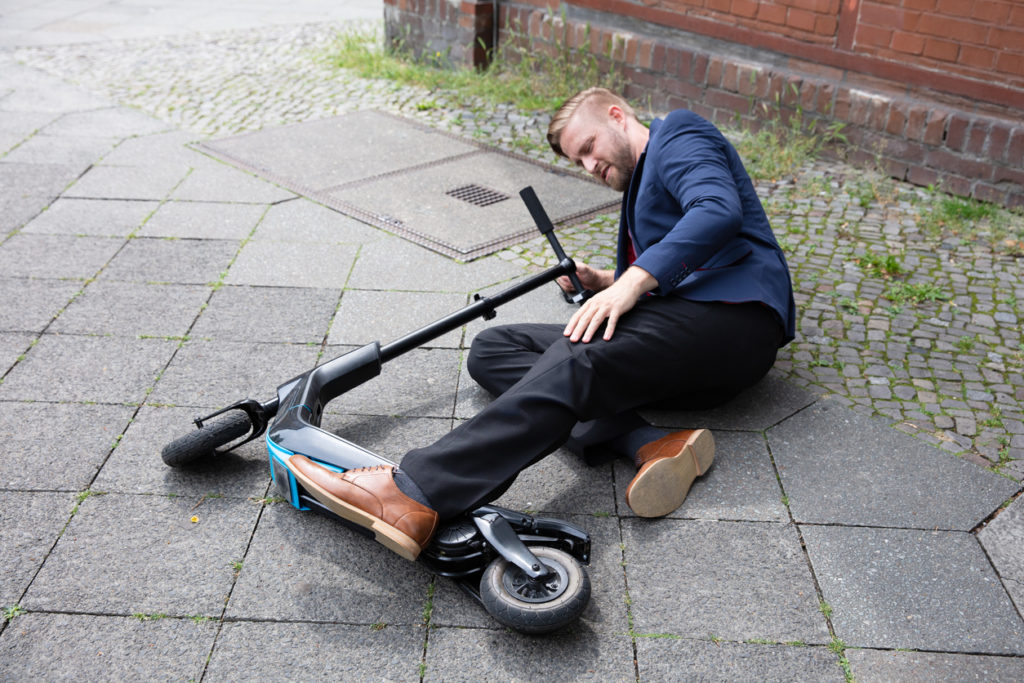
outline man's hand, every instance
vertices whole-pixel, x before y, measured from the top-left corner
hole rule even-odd
[[[598,292],[608,288],[614,281],[614,270],[600,270],[593,268],[586,264],[577,264],[576,273],[583,287],[592,291]],[[566,292],[573,293],[575,290],[568,276],[561,276],[556,280],[559,286]]]
[[[573,343],[581,340],[585,343],[590,342],[599,327],[607,321],[605,332],[602,338],[606,341],[612,339],[618,319],[635,305],[639,297],[657,286],[657,280],[646,271],[636,266],[631,266],[613,283],[585,302],[572,317],[563,332]]]

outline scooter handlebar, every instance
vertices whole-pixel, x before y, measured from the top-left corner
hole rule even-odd
[[[520,195],[531,215],[539,231],[546,237],[560,263],[571,260],[566,255],[556,236],[553,224],[540,202],[532,186],[527,186],[520,191]],[[572,303],[581,303],[593,295],[593,292],[584,288],[575,270],[575,263],[567,275],[576,293],[563,292],[566,301]]]

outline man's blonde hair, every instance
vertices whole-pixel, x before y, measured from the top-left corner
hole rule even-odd
[[[619,95],[607,89],[599,87],[592,87],[577,93],[565,101],[553,116],[549,125],[547,136],[548,141],[554,152],[560,156],[566,156],[561,147],[560,140],[562,132],[574,114],[582,108],[590,109],[599,107],[603,109],[613,105],[618,106],[626,115],[637,118],[633,108]]]

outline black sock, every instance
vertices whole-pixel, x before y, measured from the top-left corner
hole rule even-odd
[[[605,444],[609,449],[624,457],[629,459],[636,464],[636,454],[640,448],[649,443],[665,436],[670,432],[648,425],[644,425],[609,441]]]
[[[396,467],[393,473],[393,478],[400,491],[410,498],[432,509],[433,507],[420,487],[403,471]]]

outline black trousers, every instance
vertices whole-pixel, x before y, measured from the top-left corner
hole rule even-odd
[[[408,452],[400,467],[418,484],[442,519],[450,518],[497,498],[511,485],[518,473],[564,444],[581,454],[644,423],[634,409],[668,400],[688,410],[719,405],[762,378],[772,366],[782,337],[782,328],[773,311],[757,303],[734,304],[697,302],[675,297],[645,297],[619,321],[612,339],[604,342],[598,334],[591,343],[573,343],[561,334],[565,325],[517,324],[488,328],[475,337],[468,361],[469,374],[497,398],[479,413],[431,445]]]

